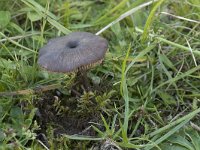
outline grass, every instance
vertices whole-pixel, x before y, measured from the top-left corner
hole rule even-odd
[[[200,82],[199,78],[200,72],[199,60],[200,52],[200,4],[199,0],[156,0],[152,1],[142,0],[102,0],[98,1],[90,0],[79,1],[75,0],[66,1],[62,0],[2,0],[0,4],[0,101],[0,149],[99,149],[112,149],[163,150],[167,149],[188,150],[200,150],[199,140],[200,136],[199,126]],[[102,64],[91,69],[88,74],[93,90],[89,92],[81,92],[81,84],[75,85],[79,95],[71,94],[71,88],[77,81],[78,75],[72,74],[55,74],[44,71],[37,65],[38,51],[49,39],[67,34],[74,31],[87,31],[106,38],[109,43],[109,49]]]

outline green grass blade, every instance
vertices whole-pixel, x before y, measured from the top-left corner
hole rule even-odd
[[[157,145],[164,141],[165,140],[179,130],[181,129],[179,128],[181,128],[187,123],[191,120],[189,119],[193,119],[191,118],[189,118],[185,120],[172,129],[160,138],[155,141],[154,144],[154,145],[147,146],[144,150],[149,150],[153,148],[154,146],[155,148],[155,143]]]
[[[122,72],[121,81],[120,90],[121,94],[125,101],[125,109],[124,116],[125,114],[124,119],[124,123],[123,128],[125,140],[127,137],[128,126],[129,114],[129,101],[128,90],[126,82],[125,70],[126,68],[126,63],[130,53],[131,47],[130,43],[129,46],[129,47],[127,51],[126,56],[123,62],[122,67]],[[127,139],[126,141],[128,142]]]
[[[189,120],[193,118],[193,117],[199,113],[200,113],[200,108],[192,112],[177,120],[172,122],[165,126],[149,134],[150,137],[152,137],[163,132],[176,125],[184,121],[185,120],[189,119]]]
[[[152,0],[154,1],[150,1],[142,4],[134,8],[133,8],[130,10],[126,12],[119,17],[117,19],[110,23],[106,26],[96,33],[96,35],[99,35],[100,34],[115,24],[119,22],[125,18],[131,15],[137,11],[150,5],[154,2],[158,1],[156,0]]]
[[[70,33],[71,31],[58,22],[58,20],[56,16],[51,13],[50,12],[50,11],[45,8],[44,8],[40,5],[34,1],[30,0],[26,1],[25,0],[21,0],[21,1],[34,10],[40,15],[44,18],[46,18],[49,23],[63,33],[66,34]]]
[[[104,138],[100,138],[88,136],[74,135],[65,135],[64,133],[63,137],[73,140],[83,140],[96,141],[104,140]]]
[[[199,56],[200,56],[200,51],[198,50],[192,49],[189,48],[174,42],[168,40],[158,36],[154,34],[150,34],[148,35],[160,41],[173,46],[182,50],[184,50],[191,53],[191,49],[192,51],[193,53]],[[138,32],[142,33],[145,32],[137,27],[134,29]]]
[[[200,66],[196,66],[198,67],[195,67],[189,70],[184,73],[182,73],[182,74],[168,80],[169,81],[164,82],[159,85],[154,89],[153,90],[152,92],[155,92],[156,91],[163,86],[167,84],[172,84],[177,81],[186,77],[187,77],[193,73],[199,70],[200,70]]]
[[[17,42],[9,38],[4,34],[1,32],[0,31],[0,35],[3,36],[6,40],[7,38],[7,42],[8,41],[19,47],[21,47],[21,48],[29,51],[33,53],[37,53],[37,52],[20,44]]]
[[[149,16],[146,22],[144,29],[144,31],[141,37],[141,41],[144,42],[146,40],[148,32],[152,23],[155,16],[156,11],[160,5],[165,1],[163,0],[161,0],[157,2],[151,11]]]
[[[107,17],[111,14],[115,12],[115,11],[119,9],[125,5],[127,1],[130,1],[128,0],[122,0],[120,3],[108,12],[97,20],[96,19],[95,24],[97,24],[103,20],[107,18],[105,17]]]
[[[57,18],[54,14],[47,10],[38,3],[36,1],[30,0],[21,0],[21,1],[31,8],[33,8],[37,13],[39,11],[45,14],[53,19],[58,20],[58,16]]]
[[[149,52],[154,49],[156,45],[154,44],[156,43],[152,44],[148,47],[141,51],[133,60],[128,66],[126,69],[125,73],[125,77],[126,76],[128,72],[135,63],[136,62]]]

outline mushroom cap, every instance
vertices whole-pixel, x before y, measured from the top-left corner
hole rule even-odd
[[[97,63],[100,63],[103,59],[106,52],[108,48],[108,44],[107,40],[99,36],[86,32],[74,32],[65,36],[52,39],[43,47],[40,49],[39,53],[38,64],[43,68],[49,71],[56,72],[72,72],[91,67]]]

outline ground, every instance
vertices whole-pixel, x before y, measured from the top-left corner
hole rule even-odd
[[[73,149],[109,150],[113,149],[162,150],[199,150],[200,126],[200,110],[199,106],[200,102],[200,68],[199,63],[200,51],[200,0],[194,0],[117,0],[0,0],[0,109],[0,149]],[[91,32],[107,39],[109,47],[102,64],[98,64],[87,70],[87,75],[90,86],[90,91],[86,88],[79,73],[53,73],[42,69],[37,63],[39,51],[50,39],[66,35],[75,31]]]

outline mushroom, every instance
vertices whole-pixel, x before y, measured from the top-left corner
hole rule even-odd
[[[85,70],[91,68],[91,67],[101,63],[103,59],[108,48],[108,44],[107,40],[99,36],[86,32],[73,32],[65,36],[52,39],[43,47],[40,49],[39,53],[38,64],[43,68],[51,72],[66,73],[75,72],[79,72],[84,75],[83,76],[86,81],[86,74]]]

